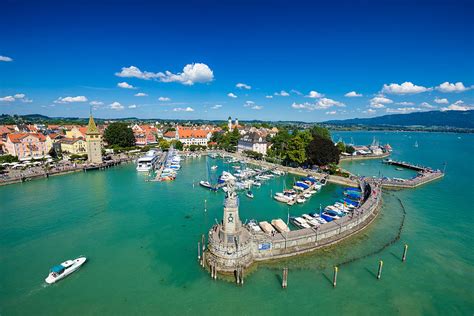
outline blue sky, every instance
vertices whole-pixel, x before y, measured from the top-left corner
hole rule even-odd
[[[229,116],[245,119],[316,121],[440,109],[461,110],[470,109],[474,104],[474,30],[470,20],[474,7],[473,1],[353,1],[302,2],[294,1],[203,1],[186,2],[116,1],[7,1],[3,1],[0,25],[0,113],[19,114],[39,113],[52,116],[87,116],[92,103],[96,117],[112,118],[136,116],[141,118],[225,119]]]

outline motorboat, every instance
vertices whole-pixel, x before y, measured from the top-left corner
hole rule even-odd
[[[136,170],[139,172],[147,172],[151,170],[154,166],[159,158],[159,152],[156,150],[149,150],[144,156],[137,159],[137,165]]]
[[[50,272],[47,278],[45,279],[46,283],[51,284],[56,282],[66,277],[76,271],[86,262],[87,258],[85,257],[81,257],[72,260],[68,260],[62,263],[51,268]]]
[[[334,220],[336,218],[332,218],[334,217],[328,215],[328,214],[324,212],[322,213],[321,213],[320,217],[326,221],[326,222],[330,222]]]
[[[208,182],[210,181],[206,181],[202,180],[198,183],[202,186],[209,189],[212,189],[212,185]]]
[[[280,195],[274,195],[274,199],[280,202],[284,203],[288,203],[289,201],[289,200],[286,196]]]
[[[344,216],[346,214],[337,208],[338,207],[332,206],[327,206],[324,210],[329,213],[332,214],[334,214],[340,217]]]
[[[250,191],[247,191],[246,194],[246,196],[253,199],[254,198],[254,194]]]
[[[300,217],[290,217],[290,222],[297,227],[300,228],[304,229],[305,228],[311,228],[311,227],[306,221],[306,220]]]
[[[292,206],[295,204],[295,200],[293,198],[291,201],[290,199],[287,203],[287,205]]]
[[[307,223],[311,226],[315,227],[319,227],[321,224],[313,217],[308,214],[302,214],[302,216],[301,217],[306,220]]]
[[[306,202],[306,199],[304,197],[300,197],[296,199],[297,203],[301,203],[299,204]]]
[[[211,168],[213,170],[215,170],[219,167],[217,165],[213,165]]]
[[[321,214],[324,215],[328,216],[335,220],[341,218],[341,217],[336,211],[332,210],[326,210]]]
[[[264,232],[268,234],[272,234],[276,233],[276,231],[274,227],[269,223],[267,221],[258,222],[260,227],[263,231]]]
[[[275,219],[271,221],[271,224],[275,227],[277,231],[281,233],[287,232],[291,231],[290,230],[283,220],[279,219]]]
[[[262,229],[261,228],[255,220],[250,220],[248,224],[249,228],[254,232],[262,232]]]
[[[254,181],[253,186],[260,187],[261,187],[262,184],[260,182]]]
[[[303,194],[304,198],[308,199],[311,198],[311,193],[307,192]]]

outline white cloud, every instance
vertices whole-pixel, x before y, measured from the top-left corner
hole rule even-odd
[[[15,100],[16,99],[12,96],[4,96],[6,97],[1,97],[0,100],[0,102],[14,102]]]
[[[307,96],[307,97],[312,98],[320,98],[324,96],[324,95],[318,92],[313,90],[314,91],[310,91],[308,95]]]
[[[411,106],[415,104],[416,103],[412,102],[402,101],[403,102],[398,102],[394,104],[405,106]]]
[[[296,95],[300,95],[300,96],[304,94],[299,91],[295,89],[293,89],[289,92],[296,94]]]
[[[344,95],[347,97],[362,97],[363,95],[358,93],[354,91],[351,91],[347,93]]]
[[[168,97],[163,97],[161,96],[157,99],[162,102],[170,101],[171,99]]]
[[[436,108],[436,107],[426,102],[423,102],[419,105],[422,107],[428,109],[432,109]]]
[[[366,112],[369,114],[373,114],[376,113],[376,110],[372,109],[368,109]]]
[[[128,108],[131,109],[137,108],[137,105],[133,104],[131,105],[129,105]]]
[[[464,111],[473,110],[474,108],[474,106],[468,105],[463,102],[465,101],[459,100],[447,107],[441,108],[441,111]]]
[[[233,93],[228,93],[227,96],[233,98],[238,98],[236,97],[238,96]]]
[[[12,96],[10,95],[11,96],[0,97],[0,102],[14,102],[18,100],[19,101],[26,103],[31,103],[32,101],[32,100],[27,98],[25,94],[21,93],[17,93]]]
[[[169,71],[154,73],[153,72],[141,71],[137,66],[123,67],[121,71],[114,75],[121,77],[133,77],[148,80],[153,79],[157,80],[161,82],[178,82],[185,85],[192,85],[196,83],[204,83],[212,81],[214,77],[213,72],[206,64],[202,63],[194,63],[185,65],[181,73],[177,73],[175,74]]]
[[[384,108],[385,106],[385,104],[390,104],[394,102],[390,99],[382,95],[380,95],[370,99],[370,102],[369,107],[377,109]]]
[[[10,57],[4,56],[2,56],[0,55],[0,61],[5,62],[10,62],[14,60]]]
[[[465,87],[463,83],[461,82],[453,83],[445,82],[436,87],[436,89],[439,91],[447,93],[454,92],[463,92],[472,89],[474,86],[469,87]]]
[[[126,89],[136,89],[136,87],[133,87],[135,86],[129,84],[126,82],[121,82],[117,84],[118,87]]]
[[[194,110],[194,109],[190,107],[185,107],[187,108],[174,108],[173,111],[176,112],[193,112]]]
[[[92,101],[88,104],[96,106],[103,105],[104,103],[100,101]]]
[[[242,89],[250,90],[251,88],[251,86],[244,83],[237,83],[236,86],[237,88]]]
[[[222,105],[218,104],[215,105],[210,108],[213,109],[218,109],[222,108]]]
[[[244,107],[250,107],[256,103],[253,101],[247,101],[244,103]]]
[[[123,67],[120,73],[115,73],[116,76],[121,77],[133,77],[146,80],[155,79],[159,77],[159,73],[147,72],[148,71],[142,72],[138,67],[134,66],[129,66],[131,67]]]
[[[400,107],[398,108],[387,108],[386,111],[388,113],[397,113],[402,114],[414,112],[423,110],[421,108],[413,107]]]
[[[137,93],[133,96],[139,97],[143,97],[148,96],[148,94],[141,92]]]
[[[116,101],[114,102],[110,104],[109,103],[109,108],[115,110],[123,110],[124,108],[124,106],[120,103]]]
[[[255,105],[250,108],[254,110],[259,110],[263,109],[263,106]]]
[[[302,109],[310,111],[316,110],[327,109],[334,106],[340,107],[344,107],[345,105],[344,103],[327,98],[321,98],[321,99],[314,103],[304,102],[306,103],[294,103],[290,106],[295,109]]]
[[[290,95],[289,93],[284,90],[279,91],[281,92],[275,92],[274,95],[277,96],[281,96],[286,97]]]
[[[84,96],[77,96],[73,97],[59,97],[56,101],[55,99],[54,103],[62,103],[60,104],[67,103],[82,102],[86,102],[89,100]]]
[[[272,95],[266,95],[265,98],[270,99],[274,98],[273,97]]]
[[[333,115],[337,114],[337,111],[329,111],[325,113],[329,115]]]
[[[447,98],[440,98],[436,97],[434,100],[435,103],[440,104],[448,104],[449,102]]]
[[[433,88],[428,88],[421,86],[414,85],[412,82],[405,82],[401,84],[392,83],[388,85],[386,84],[383,85],[382,92],[390,94],[397,94],[401,95],[406,94],[415,94],[433,90],[431,89]]]

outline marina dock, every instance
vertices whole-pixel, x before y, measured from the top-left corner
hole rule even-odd
[[[417,176],[410,179],[400,179],[396,178],[386,179],[382,179],[382,186],[385,188],[399,189],[406,188],[415,188],[419,186],[433,181],[444,177],[444,173],[440,170],[434,170],[431,168],[402,161],[398,161],[390,159],[385,159],[383,163],[392,165],[417,171],[418,172]]]
[[[382,200],[380,183],[372,181],[365,182],[359,182],[364,202],[349,215],[320,226],[295,230],[287,232],[270,234],[253,230],[247,225],[242,225],[239,218],[238,203],[238,198],[231,193],[227,195],[224,207],[224,220],[220,223],[213,226],[209,232],[207,249],[203,254],[202,265],[208,267],[216,274],[217,272],[225,274],[240,273],[256,262],[284,258],[302,254],[336,243],[366,228],[378,215]]]

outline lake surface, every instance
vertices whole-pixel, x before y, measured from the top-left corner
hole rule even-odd
[[[0,315],[49,315],[58,314],[83,315],[178,314],[271,315],[292,313],[307,314],[347,314],[472,315],[474,311],[474,241],[473,174],[471,162],[474,155],[474,135],[459,134],[390,132],[334,132],[332,137],[359,144],[370,144],[374,136],[382,143],[390,143],[394,149],[392,157],[441,169],[446,165],[446,175],[443,179],[413,190],[386,191],[381,215],[369,228],[356,237],[334,247],[294,259],[261,265],[247,276],[243,288],[227,281],[213,281],[197,262],[196,243],[222,215],[223,193],[214,193],[197,186],[198,181],[207,178],[207,158],[189,159],[183,162],[176,181],[168,183],[146,182],[131,164],[105,170],[54,177],[0,188]],[[271,194],[291,185],[295,176],[289,175],[265,183],[260,189],[254,189],[255,199],[251,200],[242,195],[240,209],[241,219],[270,220],[309,212],[338,200],[343,188],[328,184],[307,203],[289,208],[271,199]],[[384,165],[378,160],[344,162],[343,167],[362,175],[382,175],[392,177],[410,177],[412,173]],[[52,265],[85,254],[89,259],[85,266],[58,284],[47,286],[43,281]],[[288,289],[282,291],[279,278],[283,267],[289,267]],[[332,267],[344,263],[340,266],[337,289],[331,286]],[[376,280],[375,275],[379,259],[384,261],[382,280]],[[409,245],[407,262],[400,261],[404,243]],[[212,164],[219,164],[219,172],[229,167],[221,161],[212,160]],[[396,240],[403,218],[403,205],[406,215],[400,238]]]

